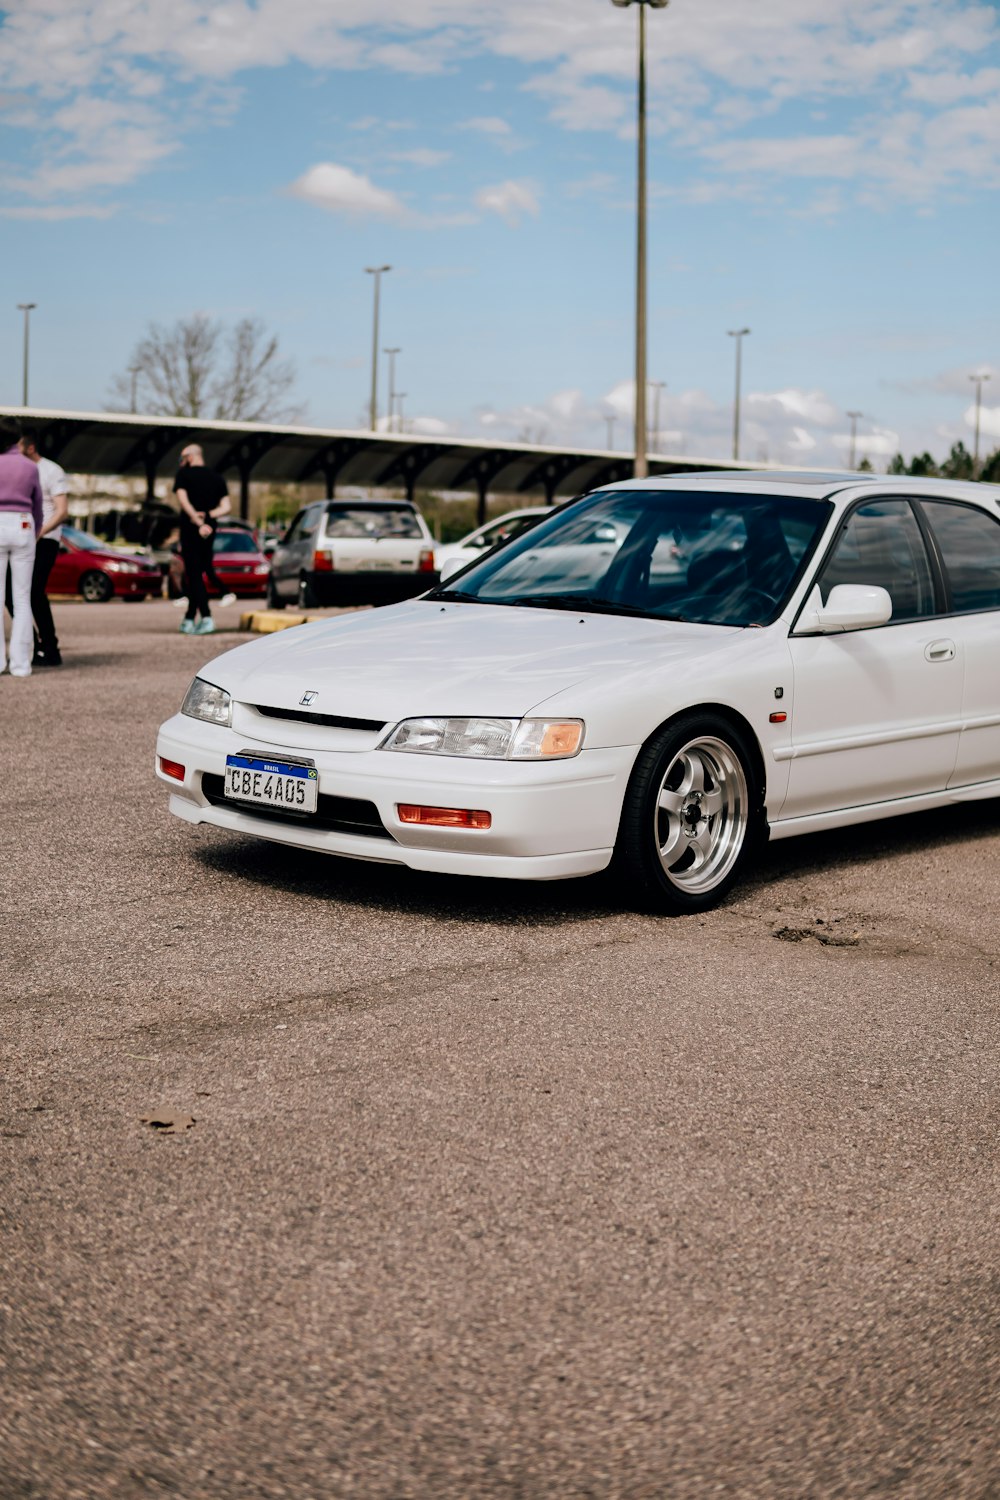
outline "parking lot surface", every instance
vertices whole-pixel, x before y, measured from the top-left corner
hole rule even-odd
[[[155,727],[176,708],[195,669],[244,637],[181,638],[178,611],[163,603],[56,606],[66,665],[23,681],[0,677],[2,1099],[0,1105],[0,1497],[176,1497],[187,1499],[475,1497],[985,1497],[1000,1494],[996,1433],[1000,1296],[996,1138],[1000,807],[988,802],[774,846],[754,879],[715,914],[669,921],[623,911],[603,880],[539,886],[449,880],[304,854],[172,820],[152,769]],[[196,1123],[167,1136],[142,1120],[174,1116]]]

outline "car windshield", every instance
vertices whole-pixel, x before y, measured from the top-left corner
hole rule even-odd
[[[109,544],[82,531],[77,528],[64,523],[61,528],[62,537],[71,546],[85,550],[105,552],[109,550]]]
[[[387,537],[420,538],[422,534],[415,513],[407,508],[395,508],[387,506],[331,506],[327,507],[326,533],[329,538],[357,539]]]
[[[255,553],[258,549],[253,537],[249,532],[241,531],[221,531],[216,534],[213,545],[213,549],[216,554],[223,553]]]
[[[818,541],[832,509],[830,502],[771,494],[722,494],[705,491],[601,491],[568,507],[462,574],[455,589],[438,589],[431,596],[498,605],[517,605],[641,616],[731,626],[765,624],[777,616]]]

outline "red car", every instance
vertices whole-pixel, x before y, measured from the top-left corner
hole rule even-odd
[[[143,599],[149,596],[159,596],[162,589],[162,571],[156,562],[115,549],[70,525],[62,524],[60,548],[47,583],[47,594],[80,594],[86,602],[105,602],[116,596],[128,599]]]
[[[260,551],[255,534],[250,528],[236,525],[219,525],[214,539],[213,558],[216,572],[225,592],[231,592],[239,596],[265,595],[267,591],[270,564],[266,556]],[[170,560],[168,572],[168,591],[171,598],[179,598],[186,593],[183,559],[176,550]],[[210,597],[218,597],[219,590],[209,587]]]

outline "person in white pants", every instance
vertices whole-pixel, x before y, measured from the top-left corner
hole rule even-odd
[[[9,567],[12,586],[13,618],[9,648],[10,674],[15,677],[31,676],[33,637],[30,595],[37,534],[42,524],[42,494],[36,465],[24,456],[20,448],[20,431],[16,424],[5,418],[0,420],[0,600]],[[7,657],[3,630],[0,626],[0,673],[5,669]]]

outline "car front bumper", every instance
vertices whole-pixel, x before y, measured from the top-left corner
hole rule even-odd
[[[617,834],[623,798],[638,746],[587,750],[570,760],[541,763],[469,760],[380,751],[344,752],[307,751],[319,773],[319,795],[373,805],[383,826],[370,834],[312,827],[308,818],[291,822],[233,803],[218,806],[216,785],[209,796],[202,778],[224,777],[226,756],[243,751],[278,759],[300,752],[178,714],[162,726],[157,741],[156,775],[170,788],[170,811],[180,818],[307,849],[432,872],[534,880],[558,879],[595,873],[609,864]],[[399,803],[489,811],[493,820],[490,829],[441,828],[401,823],[398,812]],[[185,767],[183,782],[167,776],[160,769],[161,757]]]

